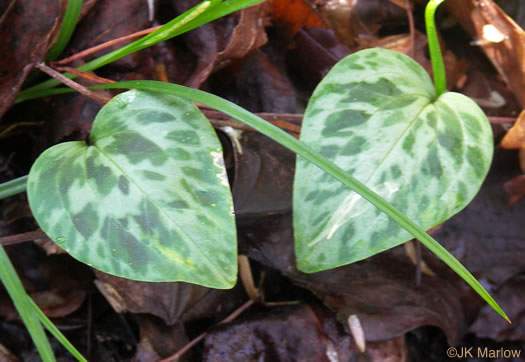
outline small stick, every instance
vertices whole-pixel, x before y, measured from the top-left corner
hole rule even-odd
[[[412,12],[412,8],[410,0],[405,0],[407,14],[409,25],[410,42],[409,55],[412,58],[414,58],[415,38],[415,29],[414,20]]]
[[[42,122],[18,122],[8,126],[0,132],[0,138],[5,136],[7,134],[16,128],[23,126],[36,126],[41,125],[44,123]]]
[[[53,62],[53,64],[60,65],[67,64],[104,49],[127,40],[133,39],[141,36],[149,34],[156,30],[162,26],[156,26],[118,38],[109,41],[98,45],[75,54],[69,57],[63,59],[59,61]]]
[[[47,238],[46,234],[39,230],[18,234],[0,237],[0,245],[6,246],[18,244],[31,241],[38,239]]]
[[[66,77],[43,63],[39,63],[34,66],[39,69],[54,78],[60,81],[66,85],[82,94],[91,98],[102,104],[108,103],[111,98],[94,92]]]
[[[184,347],[177,352],[171,356],[158,362],[167,362],[174,361],[178,360],[181,356],[198,343],[206,337],[208,333],[204,332],[184,346]],[[223,324],[228,323],[232,321],[251,306],[254,304],[254,300],[250,299],[240,307],[219,323],[219,324]]]
[[[281,128],[289,131],[293,133],[300,133],[301,128],[298,124],[290,123],[293,122],[300,122],[304,116],[301,114],[287,114],[265,113],[257,113],[258,116]],[[220,112],[211,110],[205,110],[201,109],[207,118],[212,119],[212,123],[216,124],[220,126],[230,126],[234,128],[250,131],[254,131],[252,128],[239,123],[230,121],[226,122],[220,122],[223,120],[231,120],[231,117]]]
[[[58,67],[54,67],[57,71],[68,72],[76,75],[87,80],[102,84],[108,84],[115,83],[115,81],[95,75],[95,74],[84,72],[71,67],[65,66],[56,66]]]
[[[414,240],[415,244],[416,254],[416,278],[415,282],[416,286],[416,289],[419,289],[421,285],[421,281],[422,275],[421,276],[422,270],[421,266],[422,262],[422,256],[421,245],[419,241],[418,240]]]
[[[496,124],[513,123],[516,121],[516,117],[502,117],[491,116],[487,117],[491,123]]]

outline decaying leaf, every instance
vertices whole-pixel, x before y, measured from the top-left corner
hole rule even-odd
[[[211,318],[220,319],[229,310],[235,307],[241,290],[236,288],[232,291],[225,291],[207,288],[192,284],[178,282],[174,283],[151,283],[128,280],[96,271],[97,278],[96,285],[117,312],[145,313],[154,315],[162,319],[167,326],[198,319]]]
[[[422,325],[432,325],[440,327],[445,333],[451,343],[458,343],[467,327],[467,317],[477,312],[482,305],[482,300],[464,283],[443,265],[431,265],[438,277],[423,276],[420,289],[415,288],[415,267],[400,247],[377,255],[364,261],[327,271],[310,274],[302,273],[296,269],[292,243],[293,237],[290,214],[282,216],[270,216],[242,226],[241,230],[246,236],[249,242],[249,255],[260,263],[276,269],[292,280],[293,283],[311,291],[330,308],[337,311],[341,323],[346,324],[349,316],[355,314],[359,317],[369,349],[369,341],[378,341],[390,339]],[[463,300],[468,301],[466,305],[461,304]]]
[[[509,198],[509,205],[514,205],[522,199],[525,195],[525,175],[520,175],[506,182],[504,185],[505,190]]]
[[[279,24],[276,25],[284,24],[286,30],[289,34],[291,38],[303,27],[318,27],[320,28],[325,26],[318,14],[314,11],[312,7],[307,5],[305,1],[301,0],[271,0],[272,12],[272,19]]]
[[[268,41],[264,30],[268,9],[267,4],[263,3],[243,10],[239,13],[218,20],[211,24],[206,24],[185,35],[184,38],[187,45],[198,57],[196,66],[191,77],[185,82],[188,86],[197,88],[208,78],[211,73],[228,65],[232,62],[242,59],[252,51],[259,48]],[[178,10],[183,11],[199,2],[191,0],[182,2],[178,1],[174,5]]]
[[[523,326],[525,322],[525,306],[523,302],[525,299],[525,276],[521,275],[517,276],[507,281],[499,288],[495,294],[495,298],[501,301],[501,305],[505,310],[513,322],[513,324],[509,324],[504,321],[498,320],[490,310],[485,307],[482,310],[476,321],[471,327],[471,331],[482,338],[490,338],[499,341],[523,341],[525,338],[525,330]]]
[[[7,1],[6,6],[0,14],[0,33],[2,37],[0,44],[0,53],[2,57],[0,64],[0,117],[4,114],[15,98],[23,82],[35,64],[42,61],[46,54],[59,30],[61,17],[65,11],[66,1],[46,0],[40,1],[37,7],[32,0]]]
[[[415,29],[413,49],[413,55],[409,54],[412,46],[410,34],[399,34],[385,37],[366,43],[366,47],[378,47],[393,50],[406,55],[413,56],[413,59],[426,69],[429,74],[432,74],[432,66],[430,60],[427,55],[427,51],[428,43],[426,35]],[[461,60],[456,57],[453,52],[442,47],[442,51],[444,60],[447,80],[447,84],[455,85],[468,69],[468,64],[465,60]]]
[[[138,362],[157,361],[164,357],[171,355],[183,347],[188,341],[185,332],[184,326],[180,323],[172,326],[167,326],[161,321],[154,317],[147,315],[141,314],[137,316],[140,329],[140,341],[137,347],[137,351],[133,361]],[[189,358],[189,354],[184,356]]]
[[[307,0],[306,2],[316,8],[322,19],[330,28],[334,30],[341,41],[349,47],[353,48],[365,41],[371,41],[384,24],[391,22],[402,21],[406,21],[406,10],[402,7],[396,5],[397,1],[367,0],[350,1],[328,0]]]
[[[314,304],[275,308],[258,314],[253,314],[242,321],[236,321],[230,324],[217,327],[206,336],[203,361],[294,361],[319,362],[365,360],[399,362],[407,362],[407,347],[403,337],[368,343],[365,352],[360,351],[349,335],[338,328],[333,314],[321,307]]]
[[[525,148],[525,110],[520,113],[516,121],[512,127],[507,133],[503,139],[501,143],[501,147],[508,149],[518,149]]]
[[[474,44],[480,46],[514,93],[521,105],[525,108],[525,61],[525,31],[500,9],[492,0],[477,1],[473,0],[449,0],[444,3],[474,40]]]

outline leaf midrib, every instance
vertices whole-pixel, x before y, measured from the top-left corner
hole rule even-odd
[[[408,124],[398,137],[392,144],[392,145],[377,165],[371,174],[364,180],[359,180],[366,185],[373,178],[380,167],[390,155],[393,149],[398,146],[399,142],[403,139],[403,137],[410,129],[414,123],[418,120],[420,115],[427,107],[431,106],[436,102],[433,102],[425,96],[428,100],[428,101]],[[334,212],[330,218],[320,231],[312,240],[309,244],[310,248],[320,243],[324,236],[329,234],[331,228],[336,222],[335,218],[338,214],[338,212],[348,200],[348,198],[353,196],[355,192],[350,190]],[[375,110],[370,119],[384,107],[400,97],[406,96],[404,94],[398,97],[394,97],[388,102],[386,102]],[[337,218],[339,221],[346,218],[346,214]],[[344,221],[340,227],[344,225]]]

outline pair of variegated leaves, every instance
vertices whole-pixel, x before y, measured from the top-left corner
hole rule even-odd
[[[104,272],[126,278],[145,281],[183,281],[216,288],[231,288],[236,281],[237,267],[236,231],[232,199],[218,138],[209,122],[191,102],[169,95],[132,90],[115,97],[97,115],[88,142],[68,142],[52,146],[37,159],[29,175],[28,192],[31,209],[42,230],[75,258]],[[446,93],[437,98],[431,80],[423,68],[406,56],[384,49],[370,49],[355,53],[340,61],[327,75],[314,92],[304,116],[301,140],[368,186],[426,229],[441,223],[465,207],[477,192],[488,171],[493,151],[492,133],[487,118],[475,103],[461,94]],[[412,239],[411,235],[360,196],[309,162],[299,158],[297,162],[293,200],[295,247],[298,268],[306,273],[334,268],[363,259]]]

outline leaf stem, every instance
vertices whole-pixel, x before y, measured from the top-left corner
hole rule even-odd
[[[446,92],[447,88],[446,83],[446,74],[438,37],[435,24],[435,14],[437,7],[445,0],[430,0],[427,5],[425,11],[425,22],[431,61],[435,88],[437,97]]]

